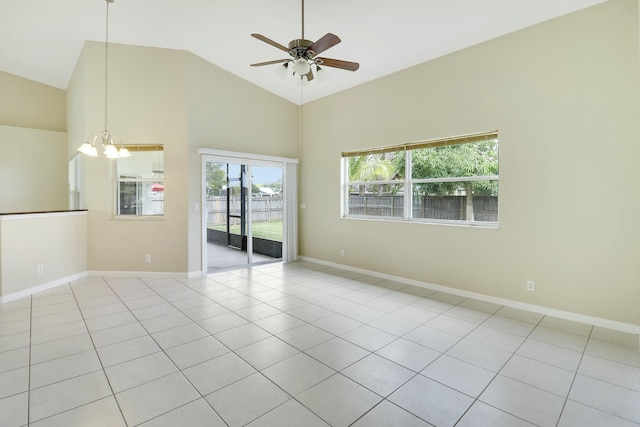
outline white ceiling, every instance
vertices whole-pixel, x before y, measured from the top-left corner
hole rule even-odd
[[[236,75],[297,104],[314,100],[461,49],[546,20],[603,2],[597,0],[305,0],[305,39],[316,40],[328,32],[338,35],[342,42],[319,56],[360,62],[360,70],[353,72],[326,67],[327,80],[315,80],[301,88],[295,81],[278,78],[276,70],[282,66],[249,67],[250,63],[287,58],[287,54],[250,36],[251,33],[260,33],[286,46],[288,42],[301,36],[301,0],[116,0],[110,6],[110,42],[186,50]],[[106,0],[0,0],[0,70],[60,88],[65,90],[85,40],[105,41]]]

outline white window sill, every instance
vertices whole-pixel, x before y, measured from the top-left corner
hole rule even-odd
[[[115,215],[110,219],[117,221],[164,221],[164,215]]]
[[[489,222],[452,221],[421,219],[410,219],[410,220],[402,218],[386,217],[363,216],[349,215],[343,215],[340,219],[380,222],[392,222],[408,224],[421,224],[441,226],[467,227],[474,228],[499,229],[499,223]]]

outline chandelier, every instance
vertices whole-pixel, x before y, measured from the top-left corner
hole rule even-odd
[[[78,151],[86,155],[94,157],[98,157],[98,151],[97,146],[101,146],[104,150],[105,157],[114,159],[127,157],[131,156],[130,152],[124,147],[120,138],[112,136],[108,129],[108,58],[109,36],[109,4],[114,2],[114,0],[106,0],[106,23],[105,46],[105,76],[104,80],[105,84],[104,89],[104,130],[98,133],[92,134],[87,141],[78,148]]]

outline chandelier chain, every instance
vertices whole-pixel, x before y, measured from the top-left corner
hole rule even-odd
[[[109,5],[110,1],[108,0],[106,2],[106,9],[105,42],[105,84],[104,91],[105,95],[104,124],[104,130],[107,131],[108,103],[108,60],[109,54],[108,50],[109,44]]]

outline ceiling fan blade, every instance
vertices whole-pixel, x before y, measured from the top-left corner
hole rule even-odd
[[[288,62],[291,60],[289,59],[279,59],[281,60],[276,60],[258,63],[250,64],[250,66],[255,66],[253,67],[262,66],[275,64]]]
[[[264,36],[260,34],[259,34],[254,33],[250,35],[255,38],[273,46],[288,53],[289,53],[289,49],[286,47]]]
[[[351,71],[355,71],[359,69],[359,63],[340,60],[328,58],[316,58],[316,63],[321,66],[325,66],[343,69]]]
[[[307,50],[313,51],[315,55],[314,56],[332,47],[341,42],[341,39],[337,36],[331,33],[327,33],[326,35],[319,39],[308,47]]]

